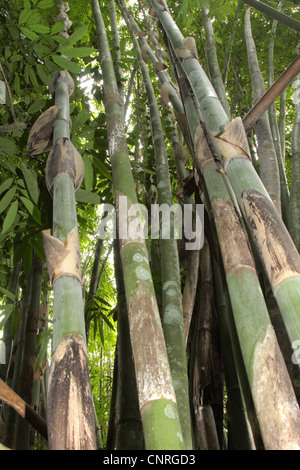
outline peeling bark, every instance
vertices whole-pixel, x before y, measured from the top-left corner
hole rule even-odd
[[[57,105],[50,106],[50,108],[40,115],[33,125],[29,134],[27,145],[27,151],[28,155],[33,156],[47,151],[51,149],[52,145],[53,135],[53,125],[58,109]]]
[[[300,256],[289,234],[278,213],[274,211],[272,203],[260,193],[254,190],[247,190],[243,192],[242,197],[245,215],[250,229],[255,241],[256,247],[262,260],[273,290],[284,280],[294,276],[300,276]]]
[[[232,270],[243,269],[246,267],[254,270],[255,268],[252,256],[241,225],[236,212],[231,202],[219,200],[212,203],[212,208],[218,233],[222,233],[222,237],[220,239],[220,244],[223,257],[224,268],[227,273]]]
[[[258,411],[260,424],[266,450],[300,450],[300,410],[295,395],[291,393],[292,387],[288,373],[284,374],[282,372],[285,368],[285,364],[278,346],[273,328],[269,326],[266,331],[265,337],[257,345],[254,352],[253,369],[253,397]]]
[[[48,422],[49,446],[51,450],[92,450],[96,449],[93,404],[91,397],[90,382],[88,370],[88,362],[86,350],[83,339],[80,335],[75,335],[71,334],[64,337],[55,350],[50,367],[48,379],[48,401],[47,406]]]
[[[247,137],[241,118],[237,117],[226,126],[225,132],[217,136],[214,142],[216,146],[216,148],[225,170],[227,164],[232,158],[239,157],[247,157],[251,162],[251,155]]]

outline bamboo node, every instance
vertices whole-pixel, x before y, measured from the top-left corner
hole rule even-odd
[[[182,42],[184,47],[190,51],[197,60],[198,58],[198,53],[195,39],[192,37],[185,37]]]
[[[65,242],[63,242],[50,234],[50,230],[46,230],[42,232],[48,271],[50,280],[52,284],[59,276],[66,275],[70,275],[76,277],[81,283],[82,281],[81,275],[80,254],[78,231],[77,227],[74,227],[67,236]]]
[[[214,142],[216,146],[216,149],[220,157],[224,167],[233,158],[242,156],[246,157],[251,161],[250,151],[247,137],[243,123],[242,119],[239,116],[230,122],[225,128],[225,132],[221,134],[215,136]]]
[[[75,191],[80,187],[84,177],[84,165],[82,157],[69,139],[65,138],[62,138],[57,140],[48,157],[46,165],[45,178],[48,191],[51,193],[54,180],[59,174],[66,174],[70,176],[74,183]]]
[[[51,83],[49,87],[49,90],[52,96],[54,96],[56,87],[61,83],[63,82],[67,84],[68,88],[69,96],[73,95],[74,89],[74,82],[71,76],[67,70],[63,70],[61,71],[57,71],[53,74]]]

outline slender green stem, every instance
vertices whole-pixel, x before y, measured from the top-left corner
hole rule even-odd
[[[267,4],[257,0],[240,0],[244,3],[253,7],[259,11],[263,12],[271,18],[299,32],[300,32],[300,22],[293,18],[279,11],[268,5]]]

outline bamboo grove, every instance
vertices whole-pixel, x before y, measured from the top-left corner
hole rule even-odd
[[[5,0],[0,7],[0,160],[1,274],[0,427],[1,449],[98,450],[300,450],[299,372],[300,351],[300,114],[299,7],[293,2],[171,0],[101,1]],[[102,388],[109,361],[108,390]],[[162,209],[157,220],[151,216],[153,207]],[[163,232],[167,217],[169,233]]]

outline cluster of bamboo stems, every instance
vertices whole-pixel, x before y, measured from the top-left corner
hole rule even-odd
[[[155,160],[157,200],[159,204],[172,205],[173,199],[165,138],[158,104],[147,61],[156,73],[163,106],[174,111],[170,120],[175,129],[169,137],[174,153],[182,201],[202,202],[205,208],[205,241],[202,248],[188,253],[184,288],[182,293],[181,262],[175,237],[159,240],[161,290],[158,294],[152,275],[153,263],[143,238],[119,238],[114,242],[115,272],[118,295],[118,336],[116,353],[117,387],[112,405],[111,427],[116,426],[116,435],[109,435],[108,446],[119,449],[219,449],[225,447],[223,436],[223,373],[228,396],[227,409],[229,433],[228,447],[235,449],[300,449],[300,426],[299,395],[293,382],[294,376],[274,328],[274,315],[278,315],[287,334],[289,347],[300,339],[300,285],[299,224],[297,212],[291,209],[299,194],[297,157],[293,161],[293,192],[289,194],[285,177],[282,146],[276,144],[274,125],[266,113],[256,117],[254,122],[259,154],[259,175],[252,160],[245,124],[240,117],[232,120],[224,85],[225,69],[222,77],[218,66],[212,25],[207,7],[202,8],[208,48],[210,79],[201,67],[194,38],[184,38],[172,17],[165,0],[148,0],[150,11],[145,17],[146,32],[141,31],[123,0],[110,0],[111,24],[118,45],[115,2],[119,8],[131,36],[146,93]],[[69,98],[73,91],[73,81],[68,72],[62,71],[53,75],[51,90],[55,103],[46,117],[54,128],[46,168],[46,182],[53,199],[53,231],[44,233],[45,252],[54,296],[53,356],[48,379],[47,427],[50,448],[96,449],[95,420],[90,387],[86,346],[87,333],[84,320],[75,193],[83,180],[84,166],[81,157],[70,141]],[[125,123],[126,107],[122,82],[118,81],[98,0],[91,0],[96,29],[103,86],[109,152],[116,209],[118,214],[120,197],[126,196],[128,207],[139,202],[126,140]],[[260,100],[265,92],[255,52],[255,45],[251,34],[250,9],[245,14],[245,35],[251,77],[258,77],[253,87],[257,94],[253,99]],[[295,156],[299,155],[299,134],[300,110],[297,106],[293,142]],[[167,53],[158,41],[158,35],[151,28],[154,18],[160,25]],[[65,36],[68,28],[67,4],[61,1],[59,7],[66,20]],[[190,175],[186,172],[187,148],[195,171]],[[40,273],[37,269],[34,282],[40,282]],[[172,75],[168,73],[167,59],[171,63]],[[293,233],[286,228],[292,219]],[[91,286],[90,294],[95,295],[96,286]],[[103,245],[99,239],[99,253]]]

